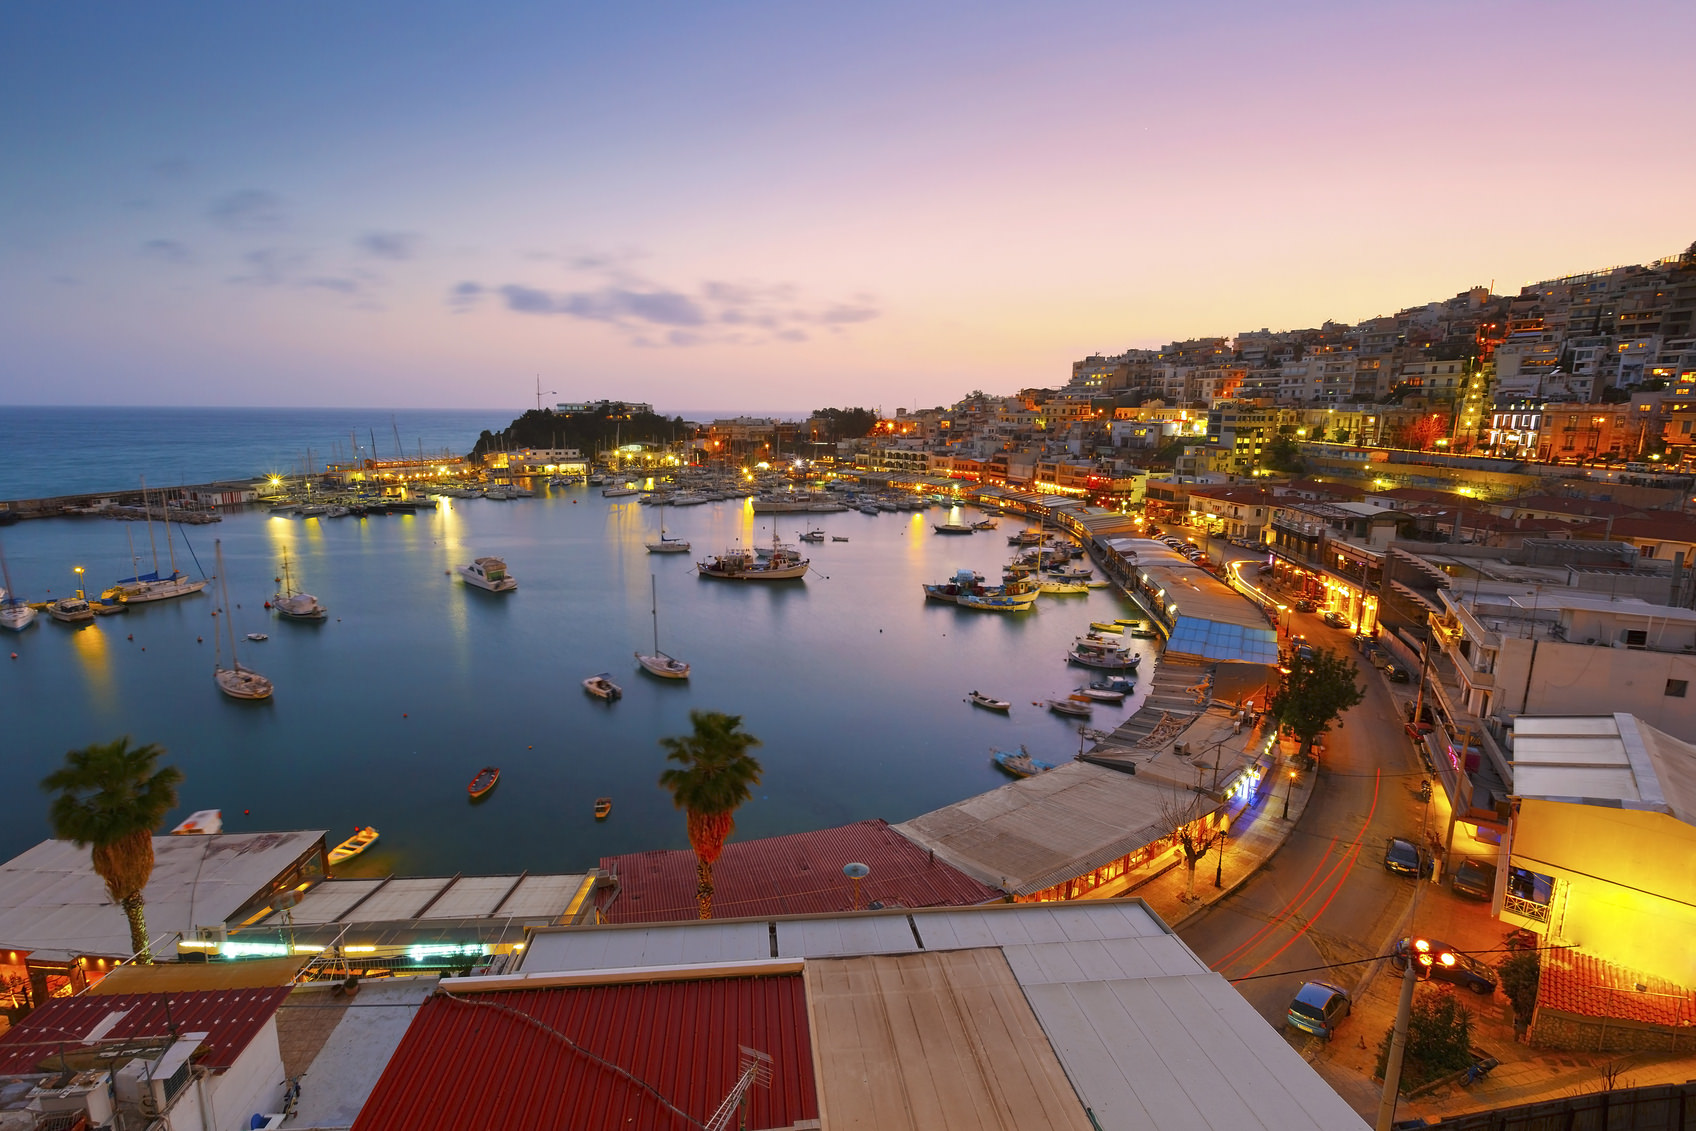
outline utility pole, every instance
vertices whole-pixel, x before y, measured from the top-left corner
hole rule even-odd
[[[1416,962],[1410,946],[1394,1026],[1391,1046],[1386,1064],[1383,1089],[1374,1131],[1391,1131],[1397,1103],[1400,1077],[1404,1058],[1413,995],[1418,976]]]

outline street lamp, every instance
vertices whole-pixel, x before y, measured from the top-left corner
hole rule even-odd
[[[1289,808],[1290,800],[1297,774],[1294,770],[1290,770],[1288,777],[1288,786],[1282,814],[1282,819],[1288,819],[1289,815]]]
[[[83,586],[83,581],[84,567],[78,566],[73,567],[77,580],[77,594],[78,598],[85,598]]]
[[[1221,825],[1218,832],[1218,842],[1216,846],[1216,873],[1214,882],[1216,889],[1222,888],[1222,860],[1228,837],[1228,826]]]

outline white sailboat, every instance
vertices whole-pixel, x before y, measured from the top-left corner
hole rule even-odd
[[[651,574],[651,590],[653,605],[654,651],[650,654],[636,652],[635,657],[639,664],[651,674],[667,679],[688,679],[690,672],[690,665],[661,651],[658,645],[657,618],[657,583]]]
[[[292,619],[322,621],[327,615],[327,608],[319,603],[314,595],[293,591],[286,548],[283,553],[282,577],[273,581],[279,581],[283,587],[282,591],[272,597],[271,606],[282,616]]]
[[[685,540],[668,537],[665,530],[664,521],[664,502],[660,506],[660,536],[658,541],[646,543],[647,553],[685,553],[691,551],[691,543]]]
[[[4,587],[0,587],[0,628],[21,632],[34,622],[37,614],[35,609],[12,592],[11,583],[3,552],[0,550],[0,575],[4,580]]]
[[[225,571],[222,560],[221,540],[215,540],[217,559],[217,572],[220,582],[224,606],[222,610],[224,624],[222,628],[228,632],[232,658],[231,666],[225,669],[221,662],[222,631],[215,633],[215,681],[222,692],[231,697],[246,700],[268,699],[273,694],[273,684],[269,679],[240,665],[236,652],[235,630],[229,604]]]
[[[130,578],[121,580],[102,594],[103,599],[114,599],[127,603],[142,603],[180,597],[200,592],[208,584],[206,579],[192,579],[177,569],[167,512],[164,522],[171,572],[169,576],[160,576],[156,544],[153,539],[150,508],[144,476],[142,482],[142,503],[152,550],[153,570],[147,574],[137,573]]]

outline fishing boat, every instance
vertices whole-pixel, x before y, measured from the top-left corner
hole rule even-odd
[[[488,556],[478,558],[468,565],[458,567],[458,572],[466,583],[478,588],[493,592],[509,592],[517,588],[517,580],[508,574],[506,564],[503,559]]]
[[[1088,587],[1084,582],[1054,578],[1050,576],[1040,581],[1039,586],[1042,593],[1046,595],[1079,595],[1088,593]]]
[[[984,519],[970,523],[973,529],[977,531],[984,531],[993,530],[998,527],[998,522],[993,519]]]
[[[620,498],[636,495],[640,493],[638,488],[631,486],[610,486],[602,489],[601,494],[603,498]]]
[[[1025,778],[1055,768],[1054,764],[1034,758],[1022,744],[1018,752],[992,749],[992,762],[1000,768],[1016,777]]]
[[[1147,622],[1139,618],[1115,618],[1115,623],[1123,627],[1137,627],[1144,626]]]
[[[256,642],[263,642],[268,640],[268,634],[261,632],[254,632],[245,634],[246,639]]]
[[[258,673],[242,667],[237,656],[233,618],[229,611],[228,586],[221,554],[221,540],[216,540],[217,572],[220,581],[224,609],[214,611],[215,616],[221,614],[228,633],[232,657],[231,667],[225,669],[221,662],[221,645],[223,629],[215,631],[215,681],[220,690],[230,697],[245,700],[259,700],[271,698],[274,689],[272,681]]]
[[[1108,688],[1098,688],[1093,685],[1077,688],[1075,694],[1080,695],[1092,701],[1118,705],[1123,703],[1126,696],[1125,691]]]
[[[651,588],[654,640],[653,653],[647,654],[636,652],[634,656],[643,669],[656,676],[669,679],[688,679],[690,672],[690,665],[661,651],[658,645],[657,618],[657,583],[651,574]]]
[[[104,616],[122,614],[128,612],[128,606],[119,600],[102,598],[90,602],[90,609],[95,616]]]
[[[293,590],[286,548],[283,553],[282,574],[280,578],[274,578],[274,582],[282,585],[282,590],[273,596],[269,605],[283,617],[291,619],[321,621],[327,617],[327,608],[319,603],[314,595]]]
[[[1043,540],[1043,535],[1040,530],[1026,529],[1014,534],[1008,538],[1008,545],[1027,547],[1040,545]]]
[[[933,523],[933,529],[937,534],[952,535],[969,535],[975,533],[974,527],[969,524],[957,522],[948,522],[944,523]]]
[[[610,797],[602,797],[597,799],[594,805],[594,816],[597,821],[603,821],[609,816],[612,809],[612,801]]]
[[[352,836],[331,849],[327,855],[327,862],[332,865],[338,864],[363,852],[379,839],[379,831],[373,827],[363,827]]]
[[[849,536],[831,536],[831,541],[836,542],[845,543],[850,541]]]
[[[1134,670],[1140,662],[1140,655],[1129,652],[1119,645],[1104,641],[1092,641],[1085,638],[1076,641],[1068,653],[1068,661],[1087,667],[1106,670]]]
[[[816,528],[807,532],[798,534],[799,540],[803,542],[816,543],[821,543],[827,540],[827,536],[824,530]]]
[[[1135,682],[1133,677],[1119,676],[1111,676],[1090,682],[1091,689],[1119,691],[1129,694],[1135,691]]]
[[[1092,713],[1090,705],[1086,702],[1081,702],[1068,698],[1055,698],[1046,700],[1044,704],[1051,713],[1070,717],[1089,718]]]
[[[740,548],[728,550],[710,559],[697,563],[697,572],[703,577],[736,580],[771,581],[802,579],[810,566],[809,560],[801,557],[798,551],[775,543],[775,526],[773,548],[763,557],[758,553]]]
[[[1033,610],[1035,603],[1035,594],[1010,595],[996,592],[985,592],[980,594],[962,594],[957,597],[955,602],[959,607],[982,611],[1005,612],[1019,612]]]
[[[1009,712],[1012,704],[1008,701],[1000,700],[973,690],[968,695],[965,701],[977,706],[987,709],[1000,712]]]
[[[486,766],[477,773],[467,786],[468,792],[470,798],[474,799],[482,797],[491,791],[497,783],[501,772],[498,767]]]
[[[63,623],[85,623],[93,621],[94,615],[89,602],[81,596],[59,598],[47,605],[47,611],[52,618]]]
[[[610,703],[622,696],[622,689],[611,681],[607,673],[603,673],[584,680],[583,687],[588,694]]]

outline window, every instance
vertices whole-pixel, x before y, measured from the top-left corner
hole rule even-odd
[[[1688,680],[1668,679],[1666,683],[1665,696],[1669,697],[1682,698],[1686,697],[1688,686]]]
[[[1647,630],[1626,630],[1623,634],[1623,641],[1627,648],[1638,649],[1647,649]]]

